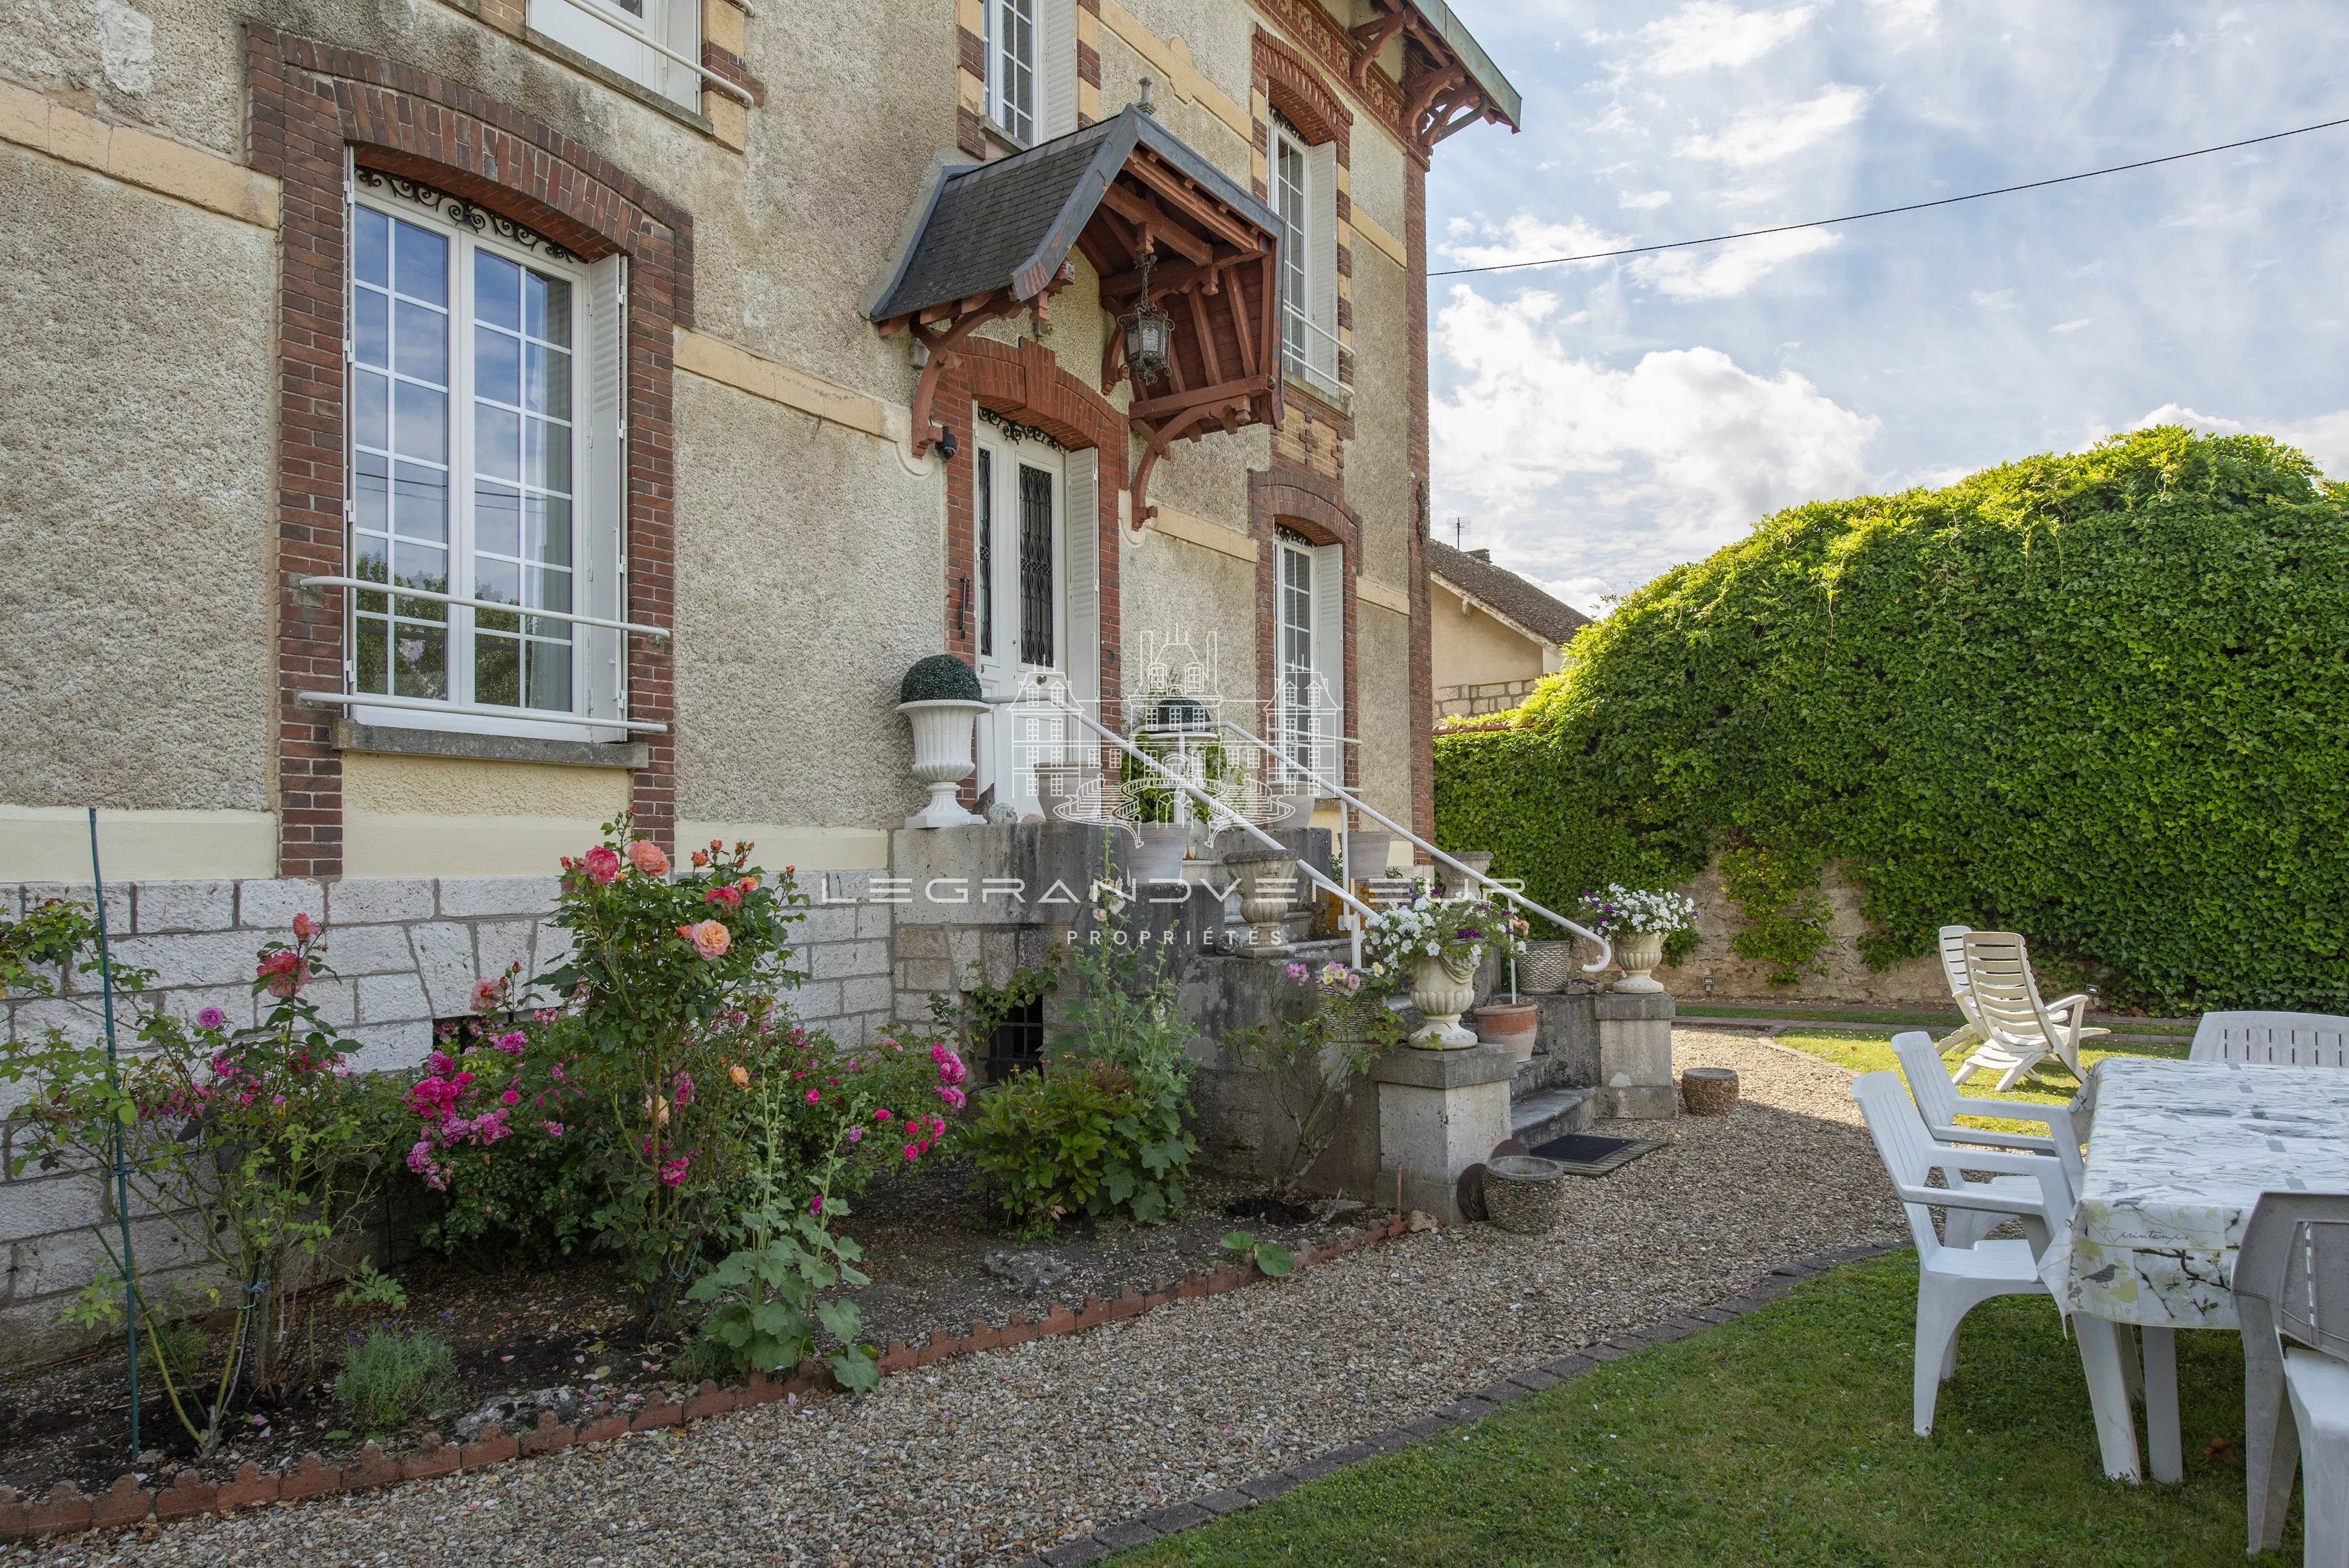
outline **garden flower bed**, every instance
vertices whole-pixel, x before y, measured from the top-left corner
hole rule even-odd
[[[141,1428],[149,1456],[135,1468],[128,1465],[128,1403],[119,1347],[0,1381],[0,1483],[29,1499],[68,1480],[93,1497],[131,1468],[153,1481],[188,1469],[204,1484],[230,1483],[248,1462],[265,1473],[290,1471],[307,1452],[335,1469],[357,1466],[370,1438],[396,1462],[429,1446],[477,1440],[484,1407],[512,1402],[500,1426],[509,1437],[535,1426],[543,1409],[570,1427],[692,1400],[698,1386],[673,1369],[683,1343],[677,1334],[647,1336],[627,1282],[616,1267],[595,1262],[477,1272],[426,1254],[393,1272],[409,1297],[399,1321],[430,1329],[454,1351],[460,1382],[444,1407],[386,1431],[356,1430],[326,1380],[306,1383],[282,1406],[249,1417],[211,1459],[198,1460],[148,1379]],[[1302,1223],[1227,1217],[1224,1207],[1251,1189],[1213,1178],[1196,1183],[1186,1212],[1162,1226],[1087,1225],[1030,1245],[1008,1239],[981,1213],[967,1166],[953,1162],[920,1168],[868,1194],[856,1214],[869,1285],[831,1292],[860,1304],[865,1342],[883,1350],[883,1369],[981,1329],[1001,1331],[1023,1316],[1038,1324],[1101,1303],[1170,1291],[1231,1262],[1221,1240],[1237,1226],[1301,1253],[1351,1238],[1387,1215],[1340,1204]],[[386,1316],[380,1307],[319,1300],[310,1326],[322,1363],[331,1366],[344,1344]],[[987,1266],[1006,1253],[1050,1259],[1048,1283],[1026,1293]]]

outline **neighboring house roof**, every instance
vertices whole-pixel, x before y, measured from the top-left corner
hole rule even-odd
[[[1485,552],[1465,552],[1431,539],[1431,572],[1448,585],[1551,643],[1564,644],[1591,619],[1513,572],[1491,564]]]
[[[1271,211],[1154,119],[1131,106],[1112,118],[1009,157],[945,170],[918,227],[869,315],[876,322],[1007,286],[1020,300],[1035,296],[1058,270],[1129,158],[1145,147],[1262,233],[1268,252],[1276,247],[1280,224]]]

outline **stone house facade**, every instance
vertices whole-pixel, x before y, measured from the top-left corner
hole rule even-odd
[[[731,0],[108,0],[26,15],[0,46],[0,184],[8,194],[0,441],[0,919],[54,893],[89,896],[85,807],[98,807],[115,932],[164,974],[170,1006],[242,998],[253,945],[298,909],[324,918],[342,981],[330,1007],[378,1066],[418,1060],[458,972],[544,958],[551,871],[621,811],[666,846],[745,838],[817,891],[802,1013],[854,1041],[908,1007],[891,909],[864,891],[892,867],[891,833],[920,802],[896,683],[922,656],[957,653],[996,693],[1040,670],[1120,729],[1170,641],[1211,648],[1219,687],[1284,725],[1294,691],[1326,693],[1332,754],[1366,800],[1425,833],[1431,815],[1425,191],[1435,147],[1459,129],[1517,120],[1516,93],[1441,0],[878,0],[769,7]],[[0,1241],[16,1244],[0,1339],[31,1323],[73,1268],[39,1259],[53,1203],[0,1192]],[[1036,784],[983,720],[972,804],[1032,804]],[[1146,379],[1124,360],[1122,320],[1147,303],[1167,312],[1172,364]]]

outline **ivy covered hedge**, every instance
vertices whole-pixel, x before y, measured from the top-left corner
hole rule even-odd
[[[1943,922],[2023,930],[2049,971],[2099,983],[2108,1002],[2161,1009],[2251,1005],[2349,1012],[2349,488],[2330,486],[2302,454],[2261,436],[2207,437],[2167,427],[2113,438],[2083,454],[2034,457],[1981,472],[1948,488],[1799,506],[1766,519],[1748,538],[1655,580],[1577,639],[1567,663],[1503,729],[1436,740],[1436,836],[1446,847],[1485,848],[1553,909],[1605,882],[1685,883],[1718,851],[1748,918],[1740,950],[1797,974],[1825,939],[1816,882],[1824,861],[1838,858],[1862,890],[1871,964],[1927,953]]]

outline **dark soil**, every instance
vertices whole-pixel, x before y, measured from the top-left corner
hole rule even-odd
[[[227,1480],[246,1461],[274,1470],[316,1449],[331,1467],[374,1437],[393,1455],[413,1450],[429,1430],[455,1441],[457,1419],[495,1398],[562,1389],[594,1416],[682,1394],[690,1384],[672,1367],[681,1345],[676,1335],[647,1337],[626,1284],[610,1263],[583,1259],[482,1270],[425,1254],[391,1271],[409,1294],[407,1311],[389,1320],[380,1308],[334,1306],[332,1286],[304,1299],[293,1334],[294,1387],[285,1402],[237,1416],[214,1459],[197,1464],[192,1443],[142,1367],[140,1462],[129,1463],[129,1409],[120,1348],[0,1379],[0,1483],[29,1496],[69,1479],[92,1494],[129,1469],[150,1481],[194,1467],[206,1480]],[[869,1284],[853,1293],[864,1314],[863,1341],[878,1348],[1006,1324],[1012,1315],[1113,1297],[1127,1285],[1151,1292],[1223,1260],[1222,1237],[1236,1228],[1295,1249],[1364,1226],[1370,1216],[1356,1204],[1302,1210],[1210,1175],[1193,1181],[1184,1213],[1158,1226],[1078,1224],[1040,1241],[1019,1241],[998,1229],[972,1189],[968,1167],[943,1160],[855,1198],[845,1232],[864,1244]],[[376,1322],[440,1335],[455,1350],[462,1387],[447,1410],[393,1432],[356,1431],[331,1392],[344,1344]],[[1049,1252],[1058,1282],[1030,1295],[985,1268],[990,1253]],[[230,1324],[225,1315],[212,1324],[214,1378]]]

